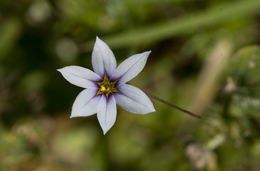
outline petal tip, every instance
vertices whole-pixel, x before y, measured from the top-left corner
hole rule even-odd
[[[156,112],[157,111],[153,108],[151,108],[151,109],[143,113],[144,114],[148,114]]]
[[[96,42],[101,41],[102,41],[97,35],[96,38]]]
[[[79,117],[79,115],[77,115],[75,111],[72,111],[70,116],[70,120],[72,118]]]
[[[151,50],[143,52],[143,55],[144,53],[147,58],[151,53],[152,51]]]
[[[107,131],[103,130],[103,135],[107,135],[105,134],[109,131],[107,129]]]
[[[56,69],[56,71],[61,72],[62,70],[62,68],[58,68],[60,69]]]
[[[103,127],[101,126],[103,133],[104,136],[110,129],[110,128]]]
[[[150,112],[147,113],[151,113],[156,112],[156,111],[153,105],[150,107]]]

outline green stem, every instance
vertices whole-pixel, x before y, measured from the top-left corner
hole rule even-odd
[[[241,17],[245,17],[253,15],[260,12],[260,0],[244,0],[237,2],[227,3],[215,8],[191,15],[182,17],[177,19],[173,19],[169,21],[133,30],[127,30],[124,32],[106,37],[104,39],[111,47],[116,48],[132,46],[136,46],[141,44],[154,42],[162,40],[166,38],[175,36],[176,35],[191,33],[212,26],[219,24]],[[86,51],[89,45],[95,41],[89,42],[84,45]]]

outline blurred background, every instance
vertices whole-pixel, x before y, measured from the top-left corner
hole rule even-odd
[[[255,171],[260,169],[260,45],[260,0],[121,0],[0,0],[0,170],[6,171],[13,170],[57,171],[62,170],[75,171],[86,170],[90,171],[111,170],[135,171],[210,170]],[[77,95],[82,89],[68,83],[56,69],[69,65],[78,65],[92,69],[91,62],[91,52],[97,35],[112,48],[119,63],[131,55],[145,51],[152,50],[145,69],[130,83],[164,99],[201,115],[201,121],[153,100],[157,112],[147,115],[136,115],[129,113],[118,107],[117,121],[111,130],[104,136],[95,115],[90,117],[70,119],[71,107]]]

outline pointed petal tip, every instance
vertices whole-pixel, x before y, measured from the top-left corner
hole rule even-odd
[[[58,68],[60,69],[56,69],[56,71],[61,72],[62,68]]]
[[[148,114],[156,112],[157,111],[153,108],[148,111],[143,113],[141,113],[142,114]],[[140,113],[137,113],[137,114],[141,114]]]
[[[152,102],[151,103],[151,112],[156,112],[156,111]]]
[[[146,51],[141,54],[145,54],[143,57],[149,58],[148,57],[151,53],[153,51],[150,50],[148,51]]]
[[[107,135],[105,134],[109,131],[107,130],[105,130],[101,129],[103,130],[103,135]]]
[[[146,114],[156,112],[155,108],[154,108],[153,104],[151,104],[152,106],[150,108],[150,112],[149,112]]]
[[[79,117],[73,113],[71,113],[70,118],[71,119],[77,117]]]
[[[102,41],[97,35],[96,37],[96,41]]]
[[[145,52],[149,54],[153,51],[150,50],[148,51]]]
[[[62,74],[65,70],[66,67],[62,67],[64,68],[59,68],[55,70],[59,72]]]
[[[107,132],[112,128],[109,128],[102,124],[100,124],[103,134],[103,135],[107,134]]]
[[[104,47],[107,48],[108,47],[109,49],[109,51],[110,49],[112,53],[112,51],[108,45],[107,44],[106,42],[101,39],[99,38],[101,37],[96,36],[96,41],[97,45],[102,47],[107,46],[107,47]]]

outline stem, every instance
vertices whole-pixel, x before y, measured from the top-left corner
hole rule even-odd
[[[259,0],[243,0],[236,3],[224,3],[217,7],[208,10],[204,10],[198,13],[185,16],[160,23],[130,30],[103,38],[112,48],[127,47],[131,46],[142,45],[145,43],[153,43],[167,38],[168,39],[174,36],[184,34],[189,34],[198,31],[230,21],[239,18],[251,16],[259,13],[260,4]]]
[[[198,115],[194,113],[184,109],[176,105],[162,99],[156,96],[152,95],[151,94],[146,92],[149,96],[150,97],[158,101],[167,105],[171,107],[179,110],[191,116],[195,117],[199,119],[201,119],[201,116]]]

